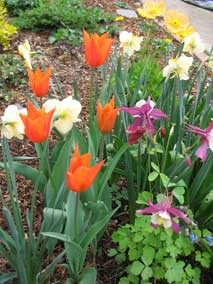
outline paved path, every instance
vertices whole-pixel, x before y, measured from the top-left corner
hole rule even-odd
[[[174,9],[178,11],[182,12],[188,16],[190,20],[190,24],[194,26],[196,30],[200,35],[205,44],[207,50],[210,51],[213,44],[213,12],[191,5],[180,0],[164,0],[164,1],[167,5],[168,10],[169,9]]]

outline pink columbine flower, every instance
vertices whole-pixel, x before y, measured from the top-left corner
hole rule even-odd
[[[186,125],[186,130],[187,130],[198,135],[201,136],[202,142],[200,146],[197,150],[196,152],[196,156],[200,158],[203,161],[205,161],[207,157],[207,149],[210,148],[212,152],[213,150],[213,122],[210,122],[208,128],[204,129],[204,130],[196,126],[190,125]]]
[[[167,196],[166,198],[159,203],[157,204],[153,204],[149,199],[147,202],[148,207],[144,209],[137,210],[136,213],[140,214],[144,214],[147,215],[152,214],[151,219],[151,223],[153,227],[156,227],[162,224],[164,228],[168,228],[172,227],[172,228],[175,233],[179,233],[180,232],[180,228],[179,223],[176,222],[172,219],[175,217],[182,220],[187,223],[192,223],[192,222],[183,212],[178,209],[171,207],[173,199],[172,196]]]
[[[127,107],[121,106],[120,109],[121,110],[126,112],[134,117],[133,123],[130,125],[126,131],[130,136],[129,137],[128,143],[131,144],[137,143],[140,138],[145,132],[150,135],[153,136],[156,132],[154,125],[154,121],[163,118],[168,118],[166,114],[163,113],[160,109],[156,108],[154,108],[155,103],[149,98],[148,97],[147,101],[141,100],[137,103],[135,107]]]

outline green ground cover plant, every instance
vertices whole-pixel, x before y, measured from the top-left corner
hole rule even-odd
[[[34,31],[38,31],[43,30],[48,28],[52,30],[52,34],[50,38],[50,42],[54,42],[61,39],[68,40],[72,44],[76,45],[80,43],[82,30],[86,29],[90,31],[95,31],[99,32],[101,28],[102,34],[105,30],[104,31],[100,24],[105,24],[113,20],[115,16],[113,16],[99,8],[89,8],[85,6],[79,1],[57,0],[48,2],[40,1],[38,5],[32,9],[20,12],[17,18],[12,19],[12,23],[16,26],[21,29],[28,29]]]
[[[176,234],[170,229],[165,229],[161,227],[156,228],[150,227],[150,217],[137,215],[134,224],[127,224],[119,228],[112,236],[114,242],[118,243],[118,247],[110,250],[108,255],[113,256],[120,265],[124,264],[125,270],[124,276],[120,279],[119,284],[140,283],[146,284],[157,283],[178,283],[182,284],[195,283],[201,283],[200,280],[201,268],[209,268],[211,259],[211,251],[208,247],[208,241],[202,240],[208,249],[207,251],[197,239],[196,245],[193,244],[188,234]],[[202,233],[197,229],[190,229],[190,235],[194,232],[202,238]],[[141,203],[140,198],[137,202]],[[127,267],[124,263],[128,263]]]
[[[157,283],[200,284],[203,274],[209,275],[212,262],[212,234],[213,216],[212,212],[213,126],[213,108],[212,104],[213,84],[211,73],[210,56],[202,62],[195,61],[193,56],[185,53],[188,41],[182,41],[178,47],[167,46],[167,42],[154,40],[149,48],[150,40],[126,31],[119,31],[119,47],[114,44],[108,33],[101,34],[89,33],[84,28],[83,33],[85,61],[89,70],[89,78],[85,78],[89,102],[86,106],[88,117],[82,116],[81,94],[78,90],[78,81],[74,82],[73,95],[65,97],[53,69],[49,66],[36,67],[31,57],[39,52],[32,51],[27,40],[17,48],[24,59],[31,90],[24,94],[28,103],[7,105],[1,119],[1,133],[2,159],[0,166],[4,171],[7,184],[0,187],[0,196],[3,206],[3,213],[6,226],[0,229],[0,252],[10,270],[0,269],[0,283],[35,284],[48,283],[57,263],[66,269],[66,284],[95,284],[97,279],[96,258],[101,239],[111,218],[119,212],[115,220],[124,215],[123,225],[113,233],[113,241],[119,245],[111,249],[109,253],[120,266],[122,262],[120,284],[146,284]],[[20,15],[36,14],[35,22],[38,26],[59,28],[57,24],[71,25],[70,15],[74,12],[59,6],[63,3],[58,0],[58,10],[54,5],[44,10],[50,17],[40,14],[45,4],[25,12]],[[17,190],[16,173],[31,181],[32,196],[26,211],[21,212],[19,200],[21,192]],[[16,141],[12,139],[27,140],[34,149],[34,155],[12,155],[10,145]],[[42,222],[35,231],[34,226],[37,197],[41,199],[40,206]],[[54,250],[58,244],[62,248],[60,252]],[[162,54],[162,59],[159,66],[159,49]],[[100,11],[95,9],[92,13],[97,16]],[[33,20],[32,16],[21,19]],[[70,1],[64,1],[63,5],[68,5]],[[84,15],[90,15],[89,8]]]

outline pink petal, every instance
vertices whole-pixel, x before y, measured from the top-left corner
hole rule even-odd
[[[186,125],[186,129],[191,132],[196,134],[200,135],[200,136],[205,138],[206,136],[206,130],[204,130],[196,126],[190,125]]]
[[[168,212],[174,216],[178,218],[183,220],[184,222],[189,223],[192,221],[181,211],[175,208],[171,207],[167,209]]]
[[[174,232],[178,234],[180,232],[180,228],[179,224],[172,220],[172,228]]]
[[[207,139],[203,139],[201,146],[198,148],[196,152],[196,156],[198,157],[203,161],[205,161],[207,157],[208,141]]]
[[[207,129],[206,130],[207,135],[210,131],[211,133],[211,131],[213,128],[213,122],[210,122],[210,123]]]
[[[151,110],[150,115],[153,119],[168,118],[168,116],[159,109],[157,108],[155,108]]]
[[[141,112],[139,107],[129,107],[121,106],[119,109],[130,114],[131,115],[140,115]]]

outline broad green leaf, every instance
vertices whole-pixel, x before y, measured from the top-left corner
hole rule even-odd
[[[167,188],[169,184],[169,179],[165,174],[161,173],[160,173],[160,177],[164,187]]]
[[[143,279],[143,280],[147,280],[151,278],[153,275],[153,271],[151,267],[147,266],[146,266],[143,271],[141,275]]]
[[[143,252],[142,259],[144,264],[148,266],[149,265],[152,263],[155,253],[155,252],[154,248],[153,248],[149,246],[145,246],[143,250]]]
[[[155,172],[151,172],[148,177],[148,179],[151,183],[153,181],[158,177],[159,173],[154,171]]]
[[[33,184],[39,186],[39,189],[45,188],[44,187],[46,183],[46,179],[44,175],[40,173],[37,169],[35,169],[32,167],[28,165],[23,164],[19,162],[12,162],[15,173],[19,174],[31,180]],[[4,163],[0,162],[0,168],[4,168]]]
[[[71,151],[71,139],[72,135],[68,137],[66,142],[63,146],[58,157],[57,161],[56,161],[54,166],[52,169],[51,175],[48,181],[46,189],[46,201],[47,207],[51,207],[55,208],[55,203],[57,196],[58,191],[62,184],[64,184],[66,177],[66,172],[68,168],[70,155]]]
[[[4,274],[0,276],[0,283],[2,284],[12,280],[13,279],[17,277],[17,273],[16,272],[12,272],[10,273]]]
[[[154,170],[158,173],[160,173],[160,169],[159,168],[155,163],[151,162],[151,165]]]
[[[98,200],[101,196],[103,191],[104,190],[107,183],[111,176],[114,169],[119,161],[121,157],[126,151],[129,147],[129,145],[128,144],[124,144],[118,151],[117,153],[109,163],[100,181],[100,183],[101,187],[98,196]]]
[[[180,204],[184,204],[184,200],[185,188],[183,187],[175,187],[173,191],[174,196],[176,197]]]
[[[138,275],[141,273],[144,267],[143,263],[139,261],[134,261],[131,266],[130,269],[130,271],[132,274],[137,276]]]
[[[84,235],[81,239],[80,237],[79,243],[83,249],[86,249],[87,247],[92,241],[96,236],[109,221],[113,215],[114,215],[118,208],[116,208],[111,212],[106,215],[103,219],[93,224],[85,234],[84,232]]]
[[[55,238],[64,242],[67,243],[71,244],[72,246],[76,248],[79,252],[80,255],[83,251],[80,245],[77,243],[71,240],[71,238],[67,235],[59,233],[53,232],[42,232],[42,235],[53,238]]]
[[[83,271],[80,275],[79,281],[80,280],[79,284],[94,284],[96,283],[96,279],[97,273],[96,269],[92,267],[90,267],[84,270]]]
[[[45,284],[48,279],[52,273],[55,267],[62,259],[65,254],[65,251],[61,252],[58,256],[54,258],[52,262],[46,267],[45,268],[44,270],[37,275],[37,281],[36,279],[37,283],[35,284]]]

